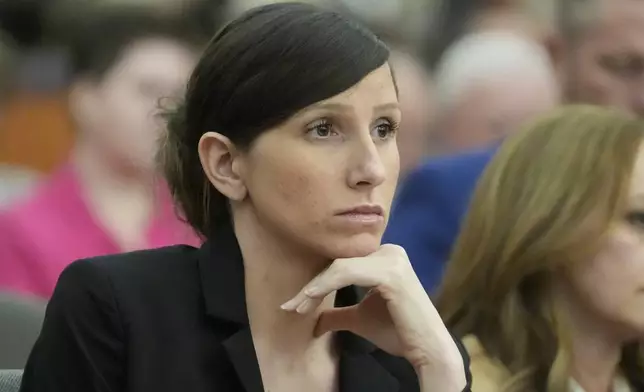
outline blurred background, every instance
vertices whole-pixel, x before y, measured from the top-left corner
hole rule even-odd
[[[0,291],[46,302],[64,265],[78,258],[178,243],[199,244],[199,240],[174,215],[170,200],[154,169],[154,152],[161,124],[154,114],[162,103],[180,96],[201,49],[222,24],[249,8],[271,2],[259,0],[0,0],[0,211]],[[644,115],[644,5],[638,0],[309,0],[347,13],[371,27],[392,49],[391,65],[397,77],[404,120],[398,141],[403,178],[425,159],[493,145],[539,114],[565,101],[582,101],[621,108],[635,115]],[[0,367],[9,368],[26,355],[26,349],[0,350],[14,353]],[[8,328],[15,315],[0,316],[0,326]],[[31,339],[23,323],[16,327]]]
[[[69,93],[77,72],[74,58],[78,53],[78,35],[89,34],[83,31],[83,22],[100,7],[137,7],[187,20],[190,25],[200,27],[205,36],[211,36],[224,21],[253,6],[269,2],[258,0],[0,0],[0,15],[3,100],[2,116],[0,124],[0,205],[6,205],[29,190],[38,179],[51,173],[66,161],[78,136],[76,120],[70,112]],[[448,138],[436,131],[438,119],[435,112],[441,103],[438,89],[464,89],[452,85],[455,78],[469,79],[458,72],[473,73],[480,71],[452,69],[460,67],[500,68],[503,64],[482,65],[478,62],[514,62],[505,55],[521,57],[521,41],[515,49],[507,39],[490,37],[488,47],[483,43],[464,43],[460,49],[453,46],[462,35],[476,31],[501,31],[516,35],[516,41],[525,40],[524,60],[527,69],[539,68],[538,48],[529,48],[528,44],[545,45],[556,27],[558,10],[553,0],[319,0],[314,2],[337,8],[353,15],[369,25],[396,51],[394,57],[408,114],[405,121],[410,129],[401,144],[404,168],[412,167],[425,153],[438,154],[458,147],[450,144],[481,144],[488,136],[455,134]],[[438,63],[447,49],[454,49],[453,58],[441,67]],[[513,102],[515,98],[498,93],[498,101]],[[539,78],[544,70],[527,70]],[[95,37],[94,45],[102,46],[101,37]],[[522,97],[526,100],[549,99],[545,97]],[[529,111],[540,108],[525,107],[516,110]],[[468,124],[453,124],[458,128],[467,128]],[[537,79],[536,84],[549,82]],[[477,102],[486,98],[472,98]],[[532,102],[521,102],[529,107]],[[446,80],[434,80],[437,76]],[[549,93],[537,91],[533,94]]]

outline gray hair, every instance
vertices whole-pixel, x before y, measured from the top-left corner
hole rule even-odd
[[[468,34],[448,48],[437,65],[435,76],[436,89],[440,106],[449,107],[458,103],[462,98],[474,85],[507,80],[508,75],[519,73],[553,84],[553,88],[557,88],[556,76],[549,55],[544,47],[531,39],[509,31],[498,30],[481,32]]]

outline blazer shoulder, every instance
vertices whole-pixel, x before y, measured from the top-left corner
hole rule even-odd
[[[75,391],[99,390],[104,391],[124,390],[127,382],[127,370],[123,365],[134,347],[152,347],[149,337],[159,333],[159,329],[173,321],[178,324],[184,319],[173,311],[197,302],[183,294],[198,292],[199,280],[195,279],[196,249],[186,246],[170,247],[78,260],[67,266],[61,274],[48,305],[41,333],[33,348],[25,369],[21,392],[62,390]],[[182,330],[174,325],[166,328],[173,331]],[[128,346],[129,341],[138,341],[133,347]]]
[[[188,245],[177,245],[160,248],[141,250],[124,253],[94,257],[80,260],[76,263],[88,263],[93,265],[100,269],[113,274],[122,274],[126,273],[133,274],[142,273],[149,274],[151,269],[160,270],[169,273],[184,268],[192,262],[196,263],[197,257],[197,249]]]
[[[179,245],[155,249],[135,251],[126,253],[102,256],[78,260],[66,267],[58,281],[58,285],[79,284],[78,276],[86,281],[84,285],[91,285],[91,281],[107,283],[114,296],[127,298],[138,297],[147,293],[169,293],[176,289],[190,285],[194,286],[198,280],[198,249],[187,245]],[[78,278],[72,278],[62,279],[69,276]]]

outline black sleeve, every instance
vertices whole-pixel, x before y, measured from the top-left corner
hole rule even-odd
[[[471,392],[472,382],[472,376],[470,368],[470,358],[468,353],[461,341],[457,338],[453,336],[453,338],[463,359],[464,366],[466,379],[466,386],[462,392]]]
[[[73,263],[64,270],[59,279],[53,295],[48,305],[42,329],[28,360],[24,371],[21,392],[120,392],[125,390],[125,371],[124,336],[117,306],[107,274],[91,261],[83,260]]]

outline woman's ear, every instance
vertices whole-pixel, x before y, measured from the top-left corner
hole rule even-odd
[[[237,161],[243,158],[228,137],[216,132],[207,132],[200,138],[198,146],[198,151],[202,167],[208,179],[218,191],[229,199],[235,201],[241,201],[246,197],[247,189],[240,172],[240,166]]]
[[[68,95],[68,103],[70,112],[76,123],[82,131],[90,131],[94,128],[96,124],[100,122],[101,104],[98,100],[96,82],[87,78],[82,78],[75,81],[70,87]]]

